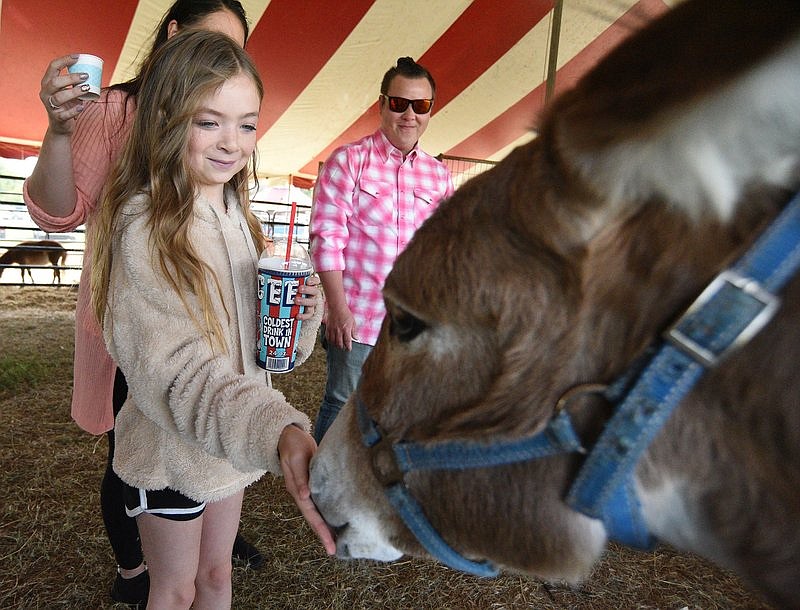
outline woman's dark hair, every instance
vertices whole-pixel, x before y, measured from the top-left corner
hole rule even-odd
[[[144,67],[148,64],[152,56],[168,40],[168,26],[174,19],[181,28],[189,28],[193,27],[209,15],[225,10],[229,11],[239,19],[244,31],[244,38],[245,44],[249,35],[249,27],[244,9],[238,0],[176,0],[164,16],[155,33],[152,45],[140,65],[139,70],[135,77],[123,83],[111,86],[110,88],[124,91],[129,96],[136,96],[140,89]]]
[[[410,57],[402,57],[397,60],[396,65],[388,70],[385,74],[382,81],[380,92],[387,96],[389,87],[392,81],[396,76],[400,75],[407,78],[425,78],[430,82],[432,93],[432,97],[435,97],[436,86],[433,78],[427,69],[417,63]]]

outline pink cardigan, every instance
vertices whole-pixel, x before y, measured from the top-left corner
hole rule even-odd
[[[74,211],[67,217],[53,217],[39,207],[29,194],[27,180],[23,187],[23,196],[31,217],[46,232],[68,232],[92,219],[107,177],[127,138],[135,105],[133,98],[125,106],[125,95],[118,91],[105,90],[97,101],[89,103],[79,116],[72,138],[73,171],[77,194],[77,203]],[[113,388],[116,365],[106,349],[101,330],[91,309],[90,297],[91,243],[86,243],[76,307],[74,373],[71,413],[73,418],[81,428],[93,434],[103,434],[114,427],[112,403]]]

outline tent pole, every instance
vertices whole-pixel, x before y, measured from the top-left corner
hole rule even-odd
[[[554,92],[558,61],[558,52],[560,33],[562,18],[563,0],[555,0],[554,5],[551,27],[550,44],[548,59],[548,66],[546,82],[545,99],[545,104],[550,100]]]

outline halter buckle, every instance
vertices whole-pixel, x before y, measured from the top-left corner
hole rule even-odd
[[[766,325],[776,312],[780,304],[780,299],[763,288],[761,284],[755,280],[728,269],[717,275],[680,318],[666,333],[666,340],[709,369],[736,349],[745,344]],[[704,318],[702,307],[714,299],[718,299],[724,303],[734,303],[742,309],[741,317],[733,319]],[[723,327],[723,321],[726,327],[722,330],[733,329],[732,334],[716,344],[712,344],[718,339],[709,330],[717,330]],[[721,310],[726,313],[734,308],[729,306]]]

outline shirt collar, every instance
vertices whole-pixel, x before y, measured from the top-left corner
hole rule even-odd
[[[375,138],[376,144],[376,148],[384,161],[389,161],[391,157],[396,157],[399,162],[403,163],[403,155],[401,151],[392,144],[381,129],[378,129],[376,133],[377,137]],[[419,142],[417,142],[412,149],[406,156],[406,160],[413,162],[418,154]]]

